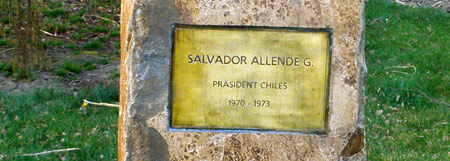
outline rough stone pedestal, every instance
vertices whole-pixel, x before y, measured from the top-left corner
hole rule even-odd
[[[119,147],[118,154],[119,160],[304,160],[365,160],[364,121],[364,79],[366,71],[364,60],[364,0],[201,0],[122,0],[121,27],[121,67],[119,135],[118,142]],[[326,136],[293,134],[239,133],[185,132],[168,132],[167,125],[167,114],[169,78],[171,56],[169,48],[169,30],[172,23],[204,25],[243,25],[322,28],[332,28],[334,32],[332,56],[328,131]]]

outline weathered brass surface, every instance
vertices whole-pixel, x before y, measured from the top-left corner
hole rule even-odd
[[[325,133],[327,125],[327,110],[330,61],[330,44],[331,32],[324,29],[261,28],[253,27],[236,27],[192,26],[180,25],[173,28],[171,91],[170,96],[170,129],[224,129],[231,130],[238,129],[280,131],[310,132]]]

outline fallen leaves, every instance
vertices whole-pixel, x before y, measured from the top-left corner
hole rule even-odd
[[[380,116],[383,112],[383,110],[377,110],[376,113],[377,116]]]

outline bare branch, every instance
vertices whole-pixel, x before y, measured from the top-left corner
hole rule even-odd
[[[100,106],[112,107],[119,108],[119,106],[120,105],[116,104],[103,103],[101,102],[99,103],[87,101],[88,100],[82,100],[84,101],[82,106],[84,107],[90,104]]]
[[[55,34],[51,34],[51,33],[43,30],[39,30],[42,32],[47,35],[55,37],[62,37],[57,35],[56,36],[56,32]]]
[[[413,65],[408,65],[406,66],[393,66],[383,68],[385,69],[402,69],[413,68],[414,70],[414,72],[412,74],[410,73],[399,71],[395,70],[391,70],[390,72],[395,73],[399,73],[409,75],[414,75],[417,71],[416,67]]]
[[[0,153],[0,159],[5,158],[3,157],[14,156],[33,156],[44,155],[52,153],[64,152],[69,151],[82,150],[79,148],[70,148],[66,149],[62,149],[54,150],[47,151],[36,153],[26,154],[10,155],[1,155]]]

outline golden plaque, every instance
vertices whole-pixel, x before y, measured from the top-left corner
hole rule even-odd
[[[331,29],[313,29],[269,27],[231,26],[199,26],[174,24],[172,28],[172,64],[170,90],[169,121],[169,130],[203,130],[270,131],[313,133],[326,133],[327,125],[327,118],[332,34]]]

